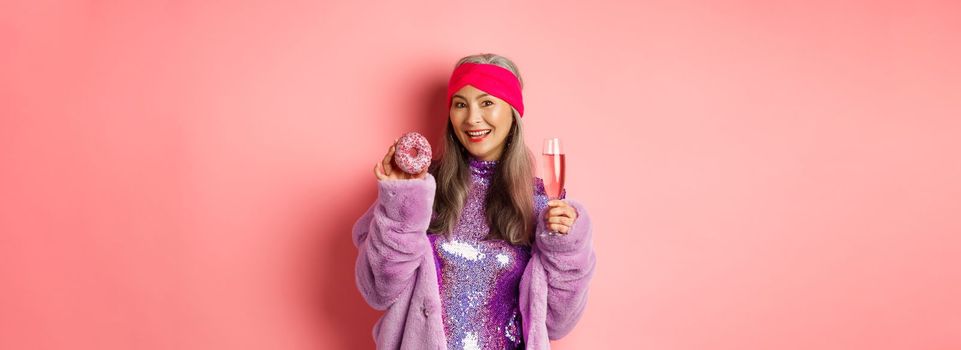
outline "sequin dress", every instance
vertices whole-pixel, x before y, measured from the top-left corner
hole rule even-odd
[[[442,316],[449,349],[523,349],[521,314],[518,308],[519,286],[520,279],[531,256],[530,247],[514,245],[502,240],[484,240],[490,230],[486,222],[485,199],[497,161],[484,161],[469,157],[471,176],[471,186],[458,224],[450,235],[429,234],[437,267]]]

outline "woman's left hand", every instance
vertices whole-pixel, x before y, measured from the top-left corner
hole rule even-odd
[[[566,202],[562,200],[551,200],[547,203],[549,208],[546,212],[546,222],[548,230],[564,234],[568,234],[577,217],[577,213],[575,209]]]

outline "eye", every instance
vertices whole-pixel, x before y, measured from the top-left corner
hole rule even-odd
[[[464,104],[461,102],[455,102],[454,105],[457,108],[462,108]]]
[[[485,105],[486,106],[492,105],[494,104],[493,102],[489,100],[486,100],[481,103]]]

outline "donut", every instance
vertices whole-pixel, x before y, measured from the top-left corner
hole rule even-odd
[[[417,132],[409,132],[401,137],[397,142],[394,157],[395,162],[401,170],[409,174],[415,175],[421,173],[430,165],[432,153],[430,144],[426,138]]]

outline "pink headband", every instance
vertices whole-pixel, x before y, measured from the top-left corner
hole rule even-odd
[[[508,69],[492,64],[464,63],[456,67],[450,78],[447,93],[448,109],[451,105],[453,95],[459,90],[466,85],[471,85],[480,90],[504,100],[517,110],[522,118],[524,109],[520,83],[514,74]]]

